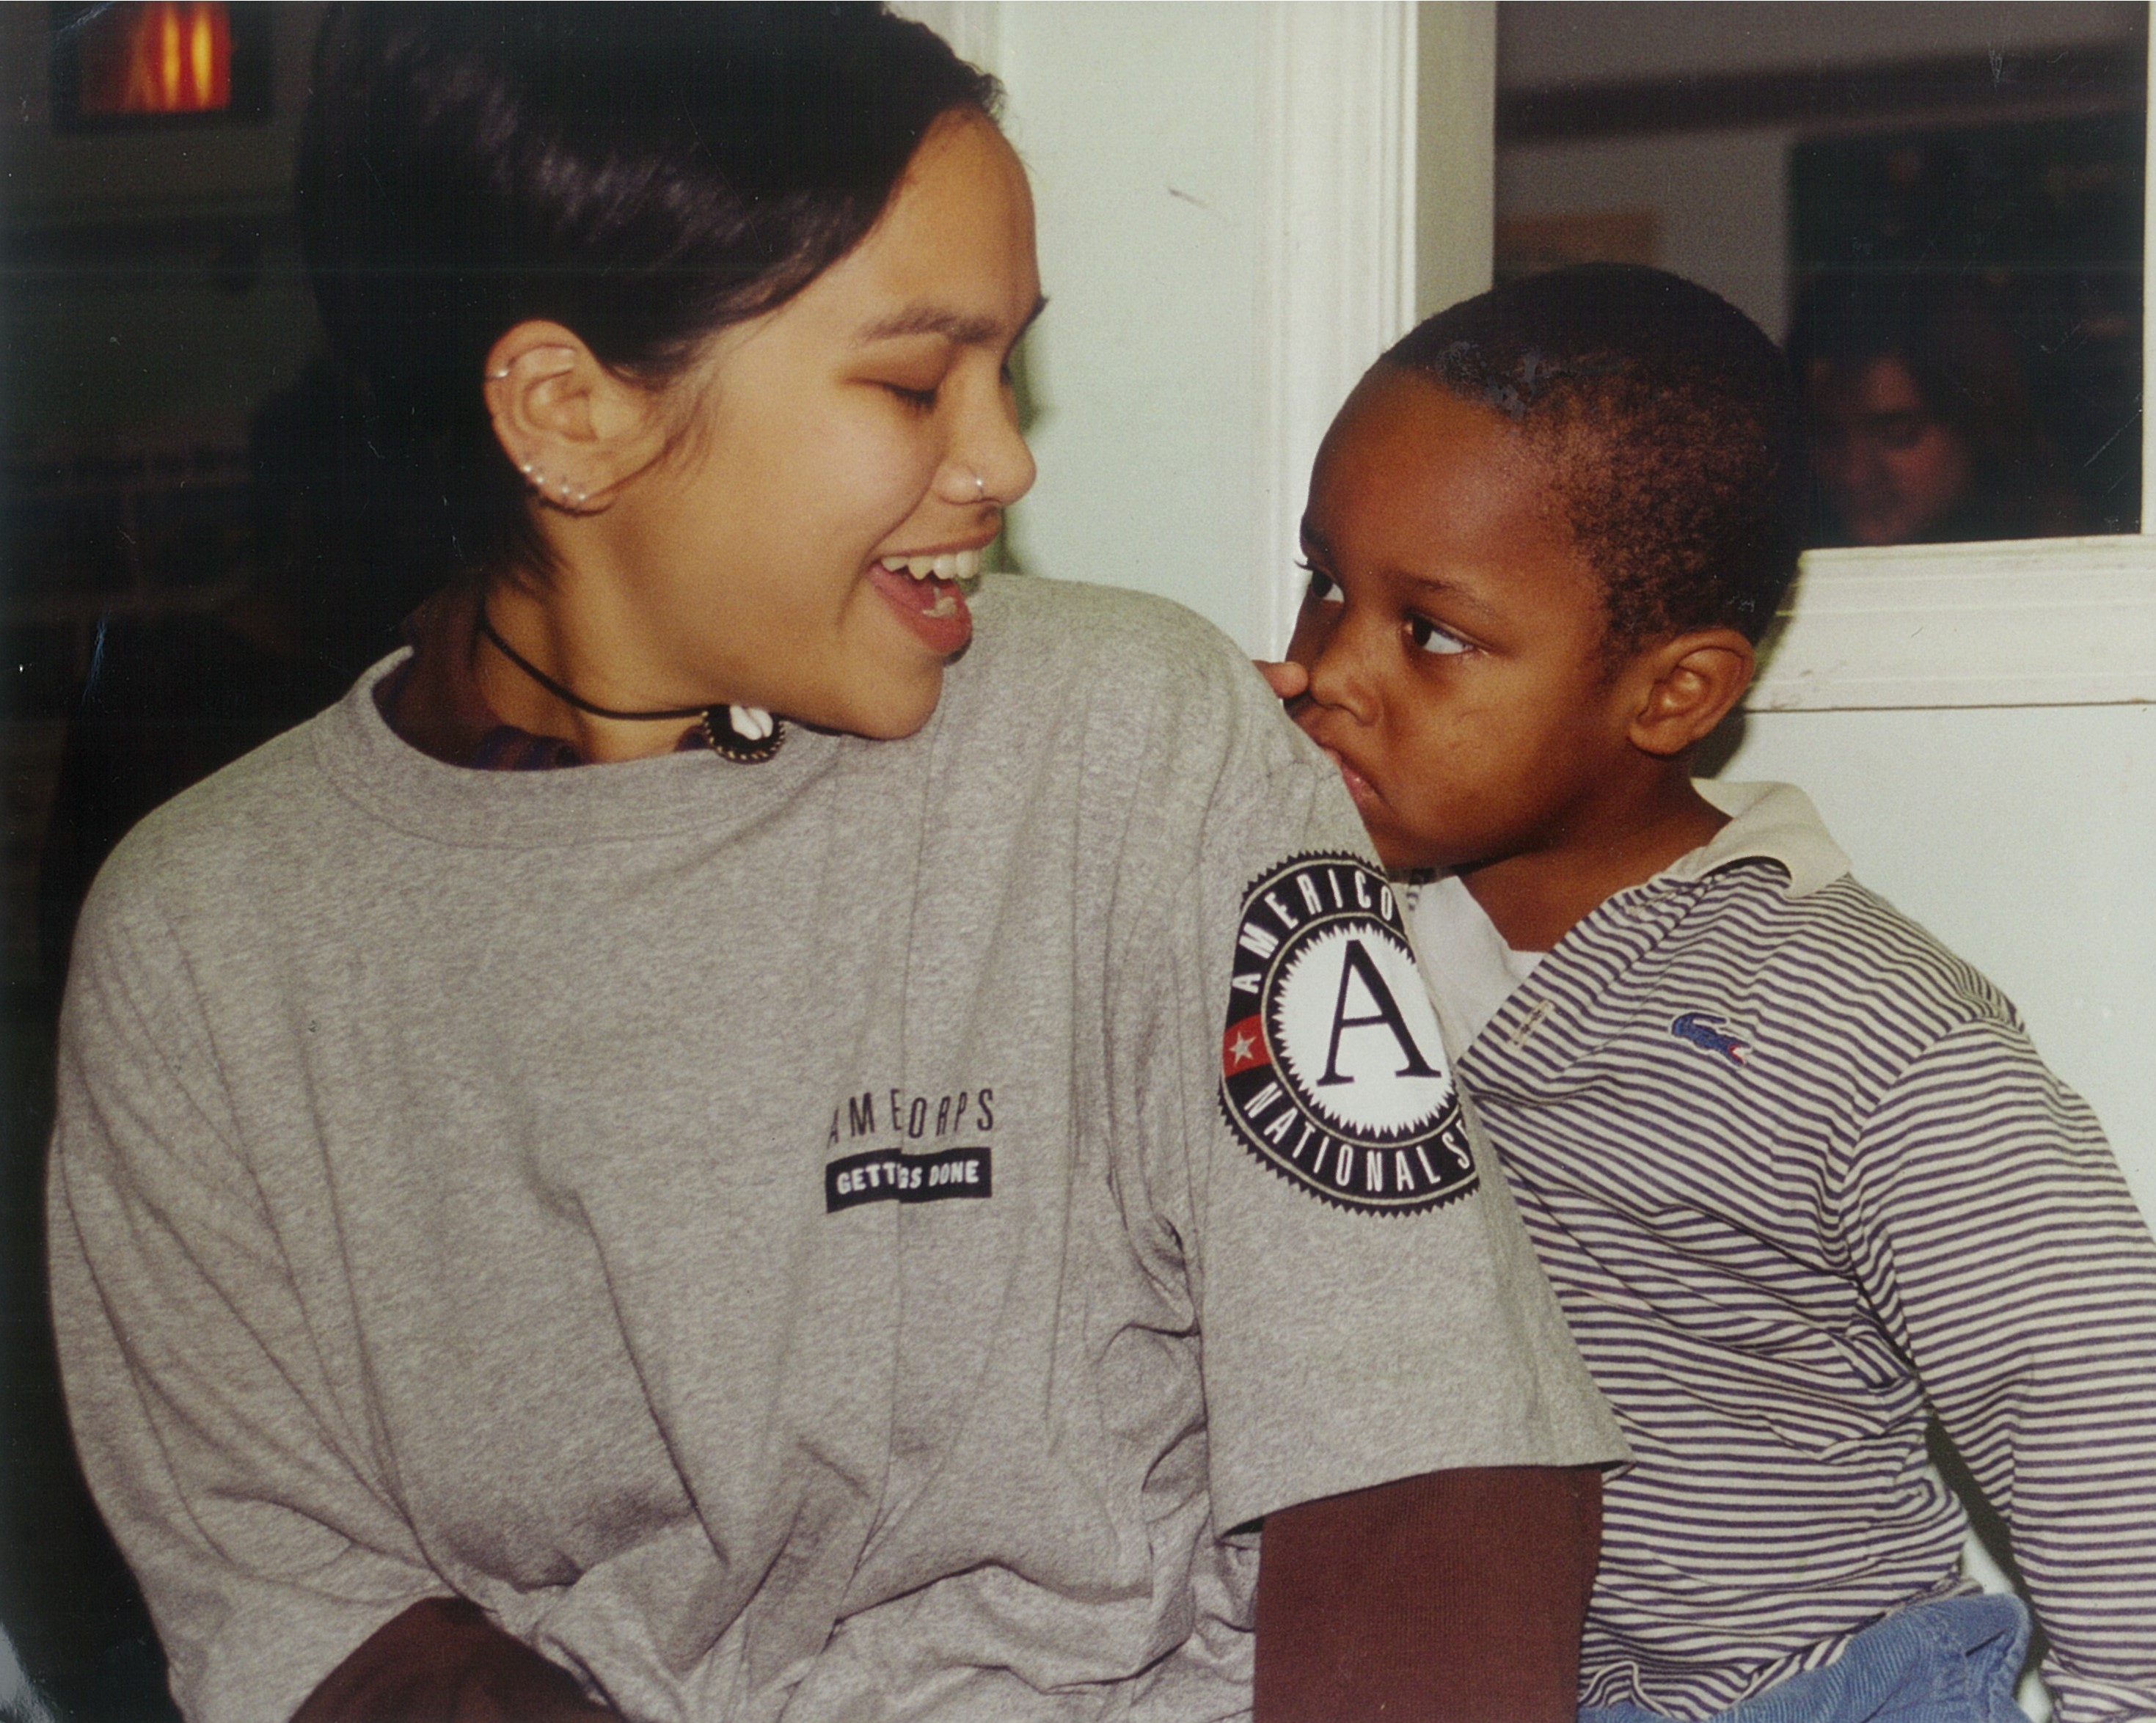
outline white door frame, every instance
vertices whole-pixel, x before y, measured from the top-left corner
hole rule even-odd
[[[1260,82],[1267,111],[1258,306],[1260,505],[1251,563],[1259,577],[1262,649],[1275,657],[1284,652],[1301,597],[1298,532],[1314,457],[1338,406],[1372,361],[1412,325],[1416,308],[1418,81],[1418,8],[1400,0],[1364,4],[1273,4],[1265,13]]]

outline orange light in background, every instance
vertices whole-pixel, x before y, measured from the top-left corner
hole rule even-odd
[[[86,117],[222,112],[232,100],[232,42],[228,7],[217,0],[141,0],[141,3],[114,3],[82,24],[80,110]]]

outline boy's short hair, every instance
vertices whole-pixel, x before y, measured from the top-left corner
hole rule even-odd
[[[1794,573],[1801,542],[1802,444],[1798,397],[1784,357],[1754,323],[1711,291],[1664,271],[1635,265],[1586,264],[1513,280],[1431,316],[1395,345],[1382,360],[1507,414],[1541,448],[1554,476],[1554,500],[1604,584],[1612,648],[1621,650],[1690,628],[1726,624],[1758,641]]]

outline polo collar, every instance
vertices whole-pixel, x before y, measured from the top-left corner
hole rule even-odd
[[[1789,876],[1785,895],[1792,899],[1808,895],[1850,873],[1850,859],[1833,840],[1809,797],[1794,786],[1771,782],[1732,783],[1713,780],[1694,780],[1694,789],[1714,808],[1730,817],[1727,824],[1707,844],[1678,859],[1657,877],[1683,882],[1697,882],[1724,868],[1746,859],[1765,859],[1780,864]]]

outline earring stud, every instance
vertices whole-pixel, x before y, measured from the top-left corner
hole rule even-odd
[[[583,512],[588,510],[592,493],[588,488],[580,488],[566,477],[549,479],[536,464],[526,460],[516,464],[529,487],[544,500],[549,500],[549,491],[553,492],[560,507],[574,512]]]

